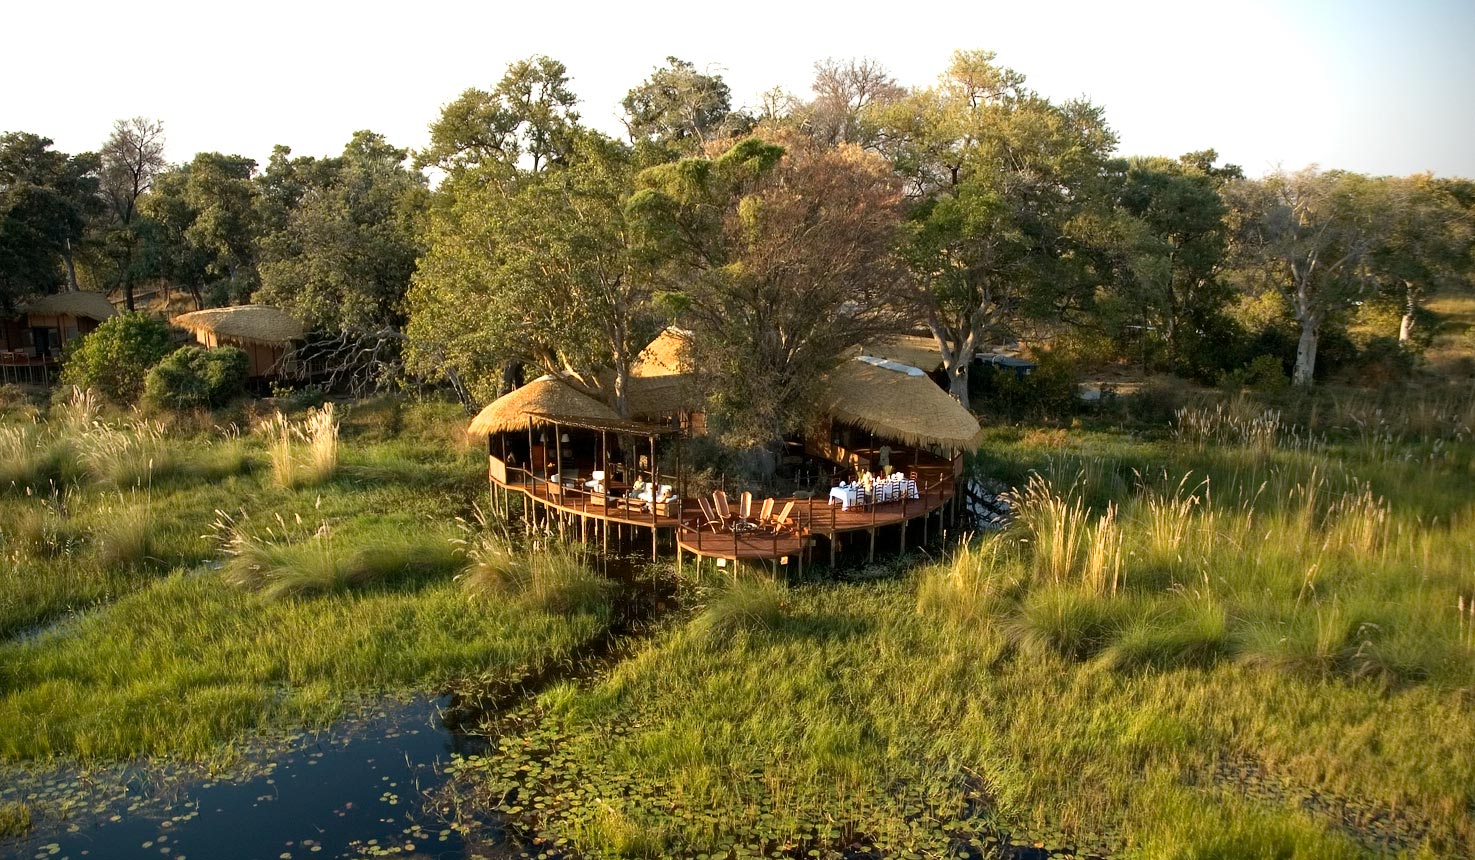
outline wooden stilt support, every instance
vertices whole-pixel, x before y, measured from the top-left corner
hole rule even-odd
[[[867,563],[872,563],[874,559],[875,546],[877,534],[877,529],[874,527],[868,530],[870,538]]]
[[[905,555],[906,536],[908,521],[904,518],[900,524],[900,542],[899,555]]]

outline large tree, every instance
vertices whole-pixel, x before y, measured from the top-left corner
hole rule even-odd
[[[1309,168],[1293,173],[1277,171],[1261,179],[1233,182],[1225,190],[1233,211],[1237,262],[1251,277],[1251,282],[1281,294],[1300,329],[1292,382],[1303,387],[1313,385],[1319,341],[1326,325],[1342,325],[1358,299],[1372,295],[1374,280],[1369,262],[1388,234],[1391,218],[1378,183],[1359,174]]]
[[[430,127],[430,145],[416,156],[418,167],[435,166],[453,176],[484,165],[523,166],[534,174],[562,159],[569,152],[579,117],[574,108],[578,100],[570,88],[565,64],[540,54],[511,64],[493,91],[470,88],[443,108],[440,116]]]
[[[280,226],[261,240],[259,301],[289,308],[311,326],[330,331],[371,331],[402,326],[406,317],[404,299],[420,248],[420,229],[427,196],[424,177],[406,167],[407,151],[390,145],[381,135],[368,131],[356,132],[339,159],[309,164],[299,173],[297,161],[274,157],[264,184],[271,189],[302,182],[303,188],[289,192]],[[276,167],[295,174],[290,180],[270,176]]]
[[[903,251],[914,287],[910,301],[938,342],[953,396],[968,405],[968,371],[978,349],[1026,314],[1065,314],[1096,286],[1102,275],[1071,230],[1086,208],[1098,202],[1093,194],[1116,140],[1098,108],[1082,100],[1056,105],[1025,88],[1023,75],[995,64],[991,51],[958,52],[937,86],[917,91],[882,111],[879,144],[908,184],[912,201]]]
[[[1410,342],[1420,308],[1431,294],[1466,281],[1472,269],[1471,251],[1475,241],[1475,212],[1471,209],[1469,199],[1473,187],[1467,180],[1438,180],[1427,173],[1403,178],[1381,179],[1389,219],[1383,241],[1372,252],[1370,265],[1386,299],[1396,302],[1402,311],[1398,336],[1399,342],[1406,345]]]
[[[107,203],[110,217],[104,231],[103,242],[106,253],[113,265],[113,285],[123,289],[127,311],[135,310],[135,284],[139,274],[139,247],[144,239],[138,203],[152,188],[156,177],[167,168],[164,152],[163,123],[157,120],[136,117],[115,122],[112,133],[102,147],[100,176],[102,195]]]
[[[691,357],[715,418],[730,441],[743,446],[769,446],[814,417],[822,377],[855,347],[898,328],[901,322],[895,300],[896,272],[891,255],[898,226],[901,198],[899,186],[884,160],[850,145],[827,149],[796,135],[773,140],[746,138],[714,158],[693,158],[644,170],[631,205],[654,260],[661,264],[669,308],[692,333]]]
[[[795,112],[792,119],[824,146],[848,143],[866,147],[874,146],[881,134],[876,109],[903,99],[908,94],[878,61],[870,58],[839,60],[831,58],[815,64],[815,76],[812,83],[814,98]]]
[[[554,168],[486,178],[470,172],[446,183],[438,192],[430,221],[426,253],[420,261],[410,298],[411,364],[424,372],[453,370],[480,399],[491,399],[506,385],[499,371],[522,363],[578,379],[592,387],[602,384],[603,370],[610,370],[608,396],[617,412],[627,416],[626,392],[630,368],[649,335],[651,284],[625,218],[625,202],[631,190],[632,154],[628,147],[591,131],[579,130],[566,156]]]
[[[243,156],[199,152],[191,162],[157,176],[152,192],[139,203],[152,228],[145,233],[148,270],[169,284],[185,287],[194,298],[198,308],[205,305],[205,288],[209,285],[217,301],[245,301],[257,287],[256,244],[261,229],[257,186],[253,180],[256,162]]]
[[[701,72],[691,63],[672,56],[667,58],[667,65],[654,70],[646,80],[628,92],[622,102],[626,115],[625,121],[632,143],[646,143],[656,148],[661,154],[693,155],[710,141],[750,126],[748,118],[733,112],[729,88],[720,75]]]
[[[1208,328],[1217,325],[1232,292],[1219,276],[1228,241],[1227,208],[1220,193],[1225,182],[1243,176],[1236,166],[1215,167],[1217,156],[1212,150],[1184,155],[1178,159],[1143,157],[1128,159],[1108,182],[1114,207],[1110,212],[1108,245],[1115,269],[1113,292],[1123,316],[1122,327],[1131,329],[1144,342],[1160,346],[1168,367],[1178,367]]]
[[[72,156],[51,149],[51,140],[34,134],[17,132],[0,135],[0,311],[11,312],[26,295],[51,291],[69,281],[72,289],[77,288],[71,257],[88,221],[99,209],[96,172],[99,160],[92,153]]]

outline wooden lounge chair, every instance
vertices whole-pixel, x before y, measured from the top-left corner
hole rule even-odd
[[[753,499],[751,491],[744,491],[740,497],[739,514],[743,520],[750,520],[752,516],[752,505]]]
[[[771,496],[762,503],[758,519],[760,524],[765,526],[770,523],[775,505],[775,501]]]
[[[697,500],[702,515],[703,521],[700,527],[710,527],[715,531],[720,530],[722,524],[715,512],[711,503],[705,498],[699,496]]]
[[[775,534],[779,533],[790,525],[789,518],[795,506],[795,501],[791,499],[786,503],[777,516],[772,519],[772,528]]]
[[[714,509],[717,515],[719,521],[724,527],[728,526],[732,518],[732,514],[727,495],[724,490],[718,490],[713,492],[713,499]]]

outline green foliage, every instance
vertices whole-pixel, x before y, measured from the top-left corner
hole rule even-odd
[[[472,87],[443,109],[441,115],[430,127],[430,145],[417,156],[417,167],[438,166],[455,178],[468,171],[509,172],[525,161],[533,174],[558,163],[567,155],[578,123],[577,98],[569,88],[565,64],[542,54],[510,63],[502,79],[491,92]]]
[[[1290,380],[1285,371],[1280,358],[1273,355],[1260,355],[1241,368],[1224,374],[1221,380],[1221,385],[1233,389],[1246,389],[1268,393],[1281,393],[1290,387]]]
[[[973,397],[978,399],[974,404],[981,414],[1006,421],[1015,421],[1027,419],[1056,420],[1069,417],[1080,408],[1079,390],[1076,382],[1079,366],[1068,357],[1052,352],[1040,354],[1035,369],[1021,377],[1013,368],[986,366],[976,369],[969,375],[969,384]]]
[[[129,312],[105,321],[94,331],[80,339],[65,359],[62,377],[63,385],[95,390],[113,402],[125,405],[134,403],[143,392],[148,371],[175,349],[169,327],[160,320],[144,314]]]
[[[140,200],[139,207],[148,220],[143,252],[146,272],[189,290],[200,303],[208,297],[215,304],[247,301],[259,283],[256,267],[257,241],[263,234],[260,215],[258,186],[253,179],[257,162],[243,156],[201,152],[188,163],[160,174],[155,180],[150,194]]]
[[[691,158],[642,170],[628,208],[665,287],[678,295],[676,323],[692,331],[688,349],[715,424],[730,443],[745,447],[768,446],[814,417],[823,373],[843,360],[851,349],[897,330],[904,317],[898,307],[891,251],[899,225],[901,190],[880,159],[851,146],[827,150],[794,135],[771,140],[756,136],[739,141],[715,158]]]
[[[747,125],[740,118],[733,115],[729,88],[720,76],[699,72],[693,64],[674,57],[667,57],[667,66],[657,68],[642,84],[630,90],[621,102],[628,118],[626,122],[632,138],[646,140],[664,154],[691,155],[707,142]]]
[[[51,139],[24,132],[8,132],[0,136],[0,314],[13,314],[27,296],[56,290],[63,282],[63,261],[73,245],[80,244],[87,220],[99,210],[96,156],[90,153],[73,156],[51,150]]]
[[[275,155],[263,179],[267,223],[273,228],[261,238],[260,289],[255,300],[289,309],[311,327],[334,331],[347,329],[374,330],[405,323],[404,297],[420,250],[420,223],[427,200],[424,176],[405,168],[408,151],[390,146],[382,136],[369,131],[356,132],[340,158],[326,161],[287,160],[285,151]]]
[[[594,132],[574,130],[559,163],[535,173],[504,176],[486,167],[442,186],[430,219],[427,248],[410,288],[409,366],[428,375],[449,375],[466,386],[478,400],[493,400],[504,381],[502,371],[509,363],[524,364],[551,372],[575,371],[591,379],[602,367],[615,370],[615,390],[608,392],[617,411],[624,412],[623,389],[636,356],[656,327],[651,322],[652,281],[640,257],[624,208],[633,169],[629,148]],[[469,302],[479,308],[476,314],[465,313]]]
[[[154,405],[173,409],[214,408],[224,405],[244,394],[249,367],[249,358],[243,350],[229,345],[208,350],[200,347],[186,346],[170,354],[148,372],[145,382],[144,400]]]

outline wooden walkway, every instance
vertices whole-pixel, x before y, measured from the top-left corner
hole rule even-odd
[[[558,514],[561,529],[565,521],[586,539],[592,536],[608,542],[609,526],[650,529],[653,556],[656,551],[659,531],[670,530],[674,536],[679,566],[682,552],[693,554],[697,559],[774,560],[789,557],[803,559],[811,554],[817,537],[828,541],[831,564],[842,536],[865,534],[869,538],[872,557],[879,529],[899,526],[902,546],[906,544],[908,526],[919,526],[915,540],[926,542],[932,516],[945,510],[955,495],[950,468],[939,466],[918,467],[918,497],[842,510],[842,505],[818,498],[776,498],[774,510],[780,510],[790,501],[795,502],[786,528],[777,530],[714,527],[705,523],[697,501],[685,498],[679,510],[647,511],[619,504],[574,487],[554,484],[516,469],[492,469],[492,486],[520,494],[549,513]]]

